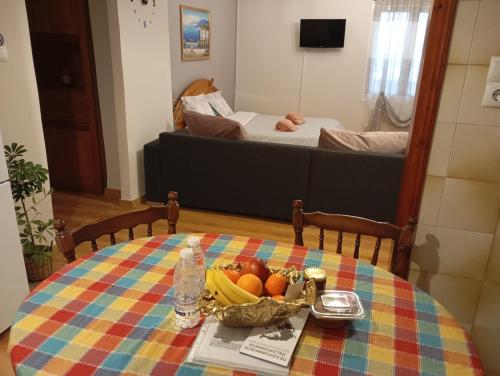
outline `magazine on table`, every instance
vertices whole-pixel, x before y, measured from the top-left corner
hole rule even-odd
[[[297,315],[278,323],[266,327],[248,328],[236,328],[225,326],[217,321],[213,316],[209,317],[205,320],[186,360],[192,363],[205,365],[224,366],[243,371],[255,372],[268,375],[287,375],[289,371],[290,361],[308,316],[309,309],[302,309]]]
[[[298,314],[280,322],[263,327],[257,327],[252,329],[242,346],[240,352],[254,357],[286,367],[288,367],[295,348],[304,327],[309,311],[308,309],[302,309]]]

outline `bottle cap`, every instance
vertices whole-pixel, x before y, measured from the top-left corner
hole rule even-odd
[[[194,259],[193,258],[193,250],[190,248],[185,248],[180,250],[180,257],[184,260]]]
[[[187,240],[187,245],[192,248],[196,247],[200,245],[200,238],[196,236],[189,236]]]

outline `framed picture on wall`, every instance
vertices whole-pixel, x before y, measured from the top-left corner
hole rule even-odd
[[[210,11],[204,9],[181,5],[180,8],[181,45],[181,57],[182,61],[204,60],[209,59],[210,53]]]

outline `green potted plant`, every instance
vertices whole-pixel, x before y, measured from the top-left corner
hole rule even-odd
[[[16,143],[3,146],[6,159],[13,198],[15,202],[16,215],[19,228],[25,263],[29,281],[34,282],[42,280],[52,274],[53,219],[42,220],[38,207],[41,202],[51,195],[52,189],[46,191],[45,184],[48,179],[48,170],[38,164],[26,160],[22,157],[27,151],[25,147]]]

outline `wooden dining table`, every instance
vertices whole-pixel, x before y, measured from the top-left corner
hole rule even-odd
[[[243,375],[236,370],[191,364],[184,361],[201,327],[181,329],[176,326],[173,308],[173,268],[179,257],[179,250],[185,246],[188,233],[137,239],[108,247],[65,266],[42,283],[28,296],[19,309],[10,333],[9,352],[16,375]],[[445,308],[426,293],[381,268],[327,251],[271,241],[223,234],[199,234],[208,265],[233,262],[243,262],[257,256],[275,267],[296,267],[299,271],[310,266],[321,267],[327,271],[327,288],[353,291],[358,294],[365,309],[365,318],[337,328],[324,328],[313,318],[309,317],[291,362],[290,375],[443,375],[478,375],[483,373],[480,360],[468,335],[457,321]]]

